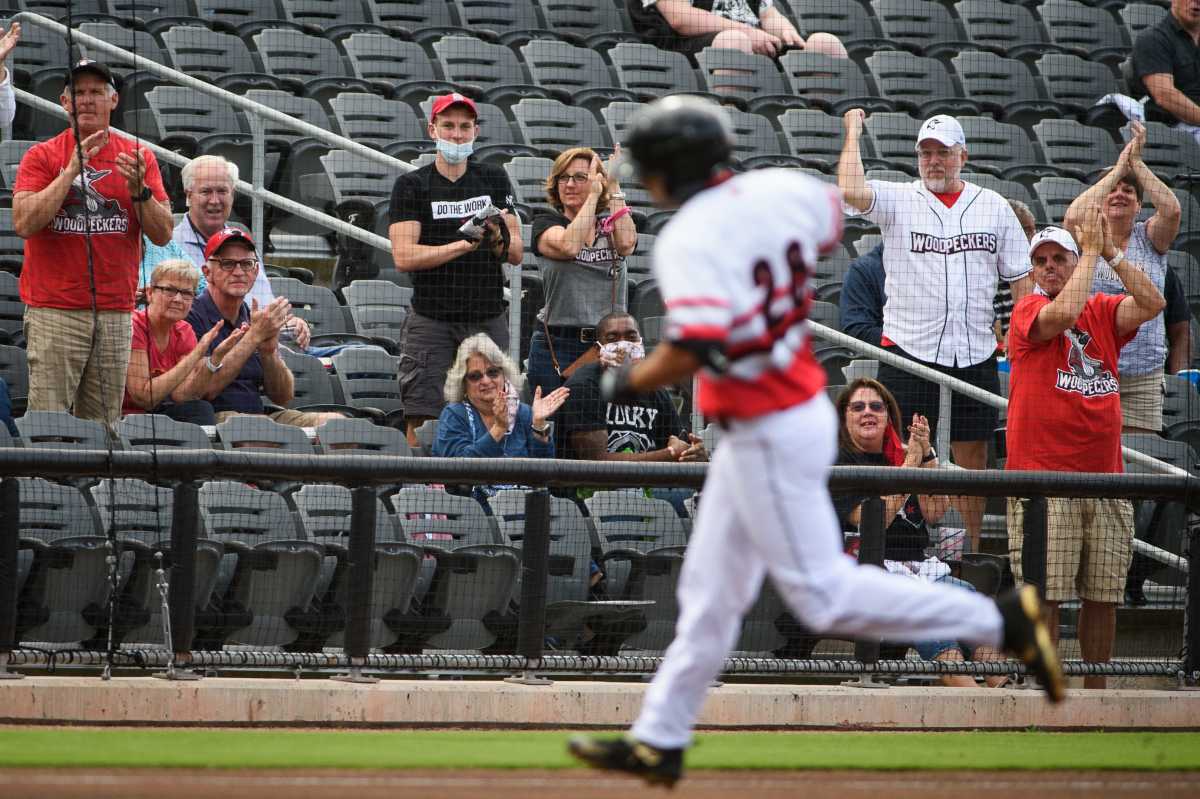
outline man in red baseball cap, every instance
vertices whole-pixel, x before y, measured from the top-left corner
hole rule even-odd
[[[520,264],[523,256],[519,219],[512,211],[495,216],[482,225],[464,227],[475,215],[511,206],[514,192],[505,172],[496,165],[469,160],[479,131],[477,106],[471,98],[456,92],[434,98],[427,132],[436,144],[435,162],[398,177],[391,196],[389,236],[396,270],[410,274],[415,296],[401,338],[400,382],[410,441],[415,444],[415,429],[426,420],[438,417],[442,408],[444,381],[460,343],[471,334],[484,332],[504,350],[509,345],[509,322],[503,295],[504,282],[503,263]]]

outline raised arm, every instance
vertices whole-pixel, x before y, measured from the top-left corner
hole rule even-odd
[[[845,203],[859,211],[866,211],[874,200],[874,191],[867,185],[861,157],[861,138],[866,114],[861,109],[851,109],[843,115],[845,138],[837,169],[837,181]]]
[[[1142,156],[1146,133],[1144,126],[1138,122],[1131,122],[1133,136],[1130,143],[1133,147],[1129,159],[1129,171],[1140,186],[1146,199],[1155,207],[1155,214],[1147,221],[1147,234],[1156,251],[1160,253],[1167,253],[1178,234],[1181,220],[1181,207],[1178,199],[1167,185],[1155,175],[1143,161]]]

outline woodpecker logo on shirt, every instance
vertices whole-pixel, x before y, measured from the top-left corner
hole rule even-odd
[[[96,183],[111,174],[112,170],[99,170],[85,165],[82,172],[73,182],[62,205],[51,222],[50,229],[56,233],[82,235],[86,233],[97,234],[126,234],[129,228],[129,216],[115,199],[105,196],[95,187]]]
[[[998,238],[996,234],[986,232],[968,233],[947,237],[940,237],[929,234],[914,232],[910,232],[910,251],[914,253],[954,254],[971,251],[984,251],[992,253],[998,252]]]
[[[1056,388],[1089,397],[1103,396],[1118,393],[1120,383],[1111,371],[1103,369],[1103,362],[1086,354],[1086,348],[1092,339],[1089,333],[1076,329],[1071,329],[1064,332],[1070,346],[1067,361],[1068,370],[1057,370]]]

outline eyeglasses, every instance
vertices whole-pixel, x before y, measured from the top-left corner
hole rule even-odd
[[[869,407],[872,412],[879,413],[883,412],[886,408],[884,401],[872,401],[868,402],[860,401],[855,401],[848,404],[848,410],[857,413],[861,413]]]
[[[183,289],[170,286],[153,285],[150,287],[157,291],[161,291],[171,298],[180,297],[186,301],[190,301],[194,299],[196,295],[195,291],[187,289]]]
[[[239,268],[248,273],[256,270],[259,262],[255,259],[244,259],[240,260],[230,259],[219,259],[214,257],[207,260],[217,264],[222,271],[228,272],[232,272]]]
[[[465,379],[471,383],[476,383],[483,379],[484,376],[491,380],[495,380],[503,374],[503,370],[499,367],[493,366],[482,372],[478,370],[472,371],[465,374]]]
[[[557,181],[560,184],[569,184],[573,183],[578,184],[583,184],[587,182],[589,178],[588,174],[580,173],[575,174],[563,174],[558,176]]]

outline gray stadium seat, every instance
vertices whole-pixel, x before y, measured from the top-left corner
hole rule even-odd
[[[353,77],[343,60],[334,42],[319,36],[312,36],[290,29],[268,28],[252,36],[265,71],[279,78],[288,87],[309,97],[326,100],[343,91],[373,91],[376,87],[369,81]]]
[[[520,203],[532,206],[549,204],[545,192],[544,183],[553,166],[553,160],[544,157],[534,158],[518,157],[504,164],[504,169],[516,194],[515,199]]]
[[[764,115],[742,111],[736,108],[726,108],[734,131],[734,155],[745,169],[768,167],[801,167],[810,162],[793,156],[781,145],[778,134],[768,118]]]
[[[1086,185],[1079,181],[1071,178],[1047,177],[1036,182],[1033,186],[1034,192],[1041,202],[1046,214],[1045,220],[1052,224],[1061,225],[1067,209],[1072,201],[1076,198],[1086,189]]]
[[[827,172],[835,169],[840,156],[844,137],[843,124],[841,119],[816,110],[798,110],[792,109],[779,116],[779,123],[792,155],[800,159],[806,166]]]
[[[959,114],[979,113],[979,104],[963,96],[945,65],[936,59],[916,56],[905,52],[884,51],[875,53],[866,59],[865,64],[881,95],[895,103],[899,109],[912,111],[922,118],[939,113]]]
[[[399,342],[402,334],[402,327],[411,306],[412,288],[399,286],[389,281],[371,280],[358,280],[342,288],[342,293],[358,330],[365,335],[385,336]]]
[[[79,643],[98,634],[105,618],[103,612],[109,593],[107,540],[101,532],[94,514],[78,488],[49,482],[41,478],[17,477],[20,499],[19,529],[21,550],[32,553],[24,559],[28,566],[23,570],[18,566],[18,608],[16,624],[17,641],[31,642]]]
[[[425,126],[417,117],[411,106],[398,100],[386,100],[374,94],[348,92],[339,94],[330,101],[336,132],[361,144],[382,150],[394,142],[402,142],[415,151],[431,152],[435,143],[427,136]]]
[[[959,116],[958,120],[962,126],[966,137],[970,165],[973,170],[987,171],[1010,180],[1031,182],[1041,177],[1058,175],[1056,168],[1047,165],[1026,131],[1017,125],[999,122],[984,116]]]
[[[324,555],[324,547],[305,539],[305,533],[297,525],[282,496],[270,491],[262,491],[238,482],[210,481],[201,486],[199,493],[200,512],[206,537],[224,544],[225,555],[218,573],[214,600],[223,605],[244,609],[251,614],[250,624],[230,631],[229,642],[259,646],[279,646],[291,644],[299,638],[302,631],[293,625],[309,610]]]
[[[917,163],[915,151],[916,141],[921,122],[909,114],[900,112],[882,113],[870,113],[866,118],[864,128],[866,135],[863,140],[869,144],[874,157],[870,157],[865,149],[863,153],[864,166],[903,170],[912,175],[917,175]]]
[[[1055,101],[1063,104],[1077,113],[1087,113],[1102,96],[1116,90],[1116,79],[1111,68],[1097,61],[1092,61],[1074,54],[1062,53],[1049,53],[1040,57],[1036,63],[1038,70],[1042,77],[1049,97]]]
[[[937,57],[949,55],[971,46],[966,36],[945,5],[927,0],[874,0],[872,5],[885,38],[901,46],[927,56]]]
[[[990,174],[967,171],[963,171],[960,175],[961,179],[971,182],[994,191],[1006,199],[1017,200],[1025,204],[1034,215],[1035,220],[1040,222],[1047,219],[1046,213],[1039,199],[1031,189],[1023,184],[1015,181],[1007,180]],[[971,166],[968,161],[967,170]]]
[[[806,0],[801,13],[792,18],[799,32],[806,38],[817,32],[829,33],[838,37],[852,56],[856,57],[883,49],[894,49],[896,45],[881,32],[876,13],[856,0]]]
[[[247,45],[237,36],[196,26],[176,26],[163,31],[161,37],[177,69],[199,79],[205,80],[232,91],[254,88],[282,88],[278,79],[261,71]]]
[[[522,44],[532,38],[557,38],[558,33],[545,27],[533,0],[449,0],[454,6],[462,25],[472,30],[494,36],[504,45]]]
[[[377,32],[386,35],[387,29],[375,23],[363,4],[357,0],[280,0],[284,18],[289,21],[305,27],[333,41],[337,41],[355,33],[366,32]]]
[[[24,415],[14,420],[26,447],[33,448],[104,450],[111,444],[105,425],[97,421],[75,417],[66,412],[54,411],[27,411]],[[114,449],[121,449],[118,441],[112,443]]]
[[[372,83],[376,88],[402,100],[420,100],[432,93],[443,93],[453,90],[452,85],[438,78],[432,62],[423,48],[416,42],[404,41],[384,34],[357,32],[343,39],[341,43],[354,76]]]
[[[1052,42],[1090,59],[1107,63],[1118,63],[1127,56],[1132,43],[1126,40],[1125,31],[1107,10],[1093,7],[1069,0],[1048,0],[1039,7],[1039,12]]]
[[[1102,129],[1083,125],[1071,119],[1044,119],[1032,127],[1033,134],[1040,145],[1046,161],[1065,175],[1089,182],[1095,177],[1097,172],[1116,163],[1120,151],[1110,135]]]
[[[229,418],[216,426],[220,447],[226,451],[239,450],[285,452],[295,454],[314,455],[315,451],[304,429],[291,425],[280,424],[264,415],[237,415]]]
[[[177,449],[212,449],[212,444],[203,427],[195,424],[177,421],[165,415],[143,414],[127,414],[115,427],[130,449],[139,450],[154,450],[166,448]]]
[[[1157,26],[1169,12],[1161,5],[1156,5],[1148,3],[1130,3],[1120,7],[1118,14],[1125,25],[1131,42],[1135,41],[1138,35],[1145,30]]]
[[[1158,177],[1169,182],[1186,174],[1200,172],[1200,146],[1191,135],[1160,122],[1146,122],[1146,139],[1142,155],[1143,161]]]
[[[679,53],[661,50],[653,45],[643,44],[621,43],[609,50],[608,56],[616,71],[618,82],[624,88],[636,94],[640,100],[648,101],[664,95],[679,93],[699,94],[699,85],[686,57]]]
[[[414,449],[414,454],[418,454],[428,456],[432,455],[433,446],[436,440],[438,421],[437,419],[429,419],[419,425],[415,432],[415,436],[418,442],[418,448]]]
[[[320,157],[329,151],[329,145],[319,140],[297,132],[294,128],[248,112],[246,117],[251,133],[256,132],[261,127],[268,149],[279,153],[283,161],[276,183],[278,192],[289,197],[299,196],[299,176],[313,173],[320,168]],[[316,99],[299,97],[283,90],[248,90],[245,94],[246,99],[262,104],[291,118],[327,130],[333,129],[328,115]]]
[[[413,454],[403,433],[397,429],[374,424],[364,419],[336,419],[328,422],[316,430],[321,448],[325,454],[354,454],[358,451],[397,456],[409,456]]]
[[[391,191],[400,172],[376,160],[343,150],[332,150],[319,158],[323,172],[300,176],[301,200],[320,209],[331,202],[335,207],[347,200],[362,199],[372,203],[390,199]]]
[[[0,176],[3,180],[4,186],[11,190],[15,185],[16,174],[21,160],[25,154],[36,142],[28,140],[10,140],[0,141]],[[11,220],[9,225],[3,228],[4,231],[12,231]]]
[[[968,37],[977,48],[990,50],[1006,57],[1027,60],[1035,58],[1047,52],[1053,52],[1061,49],[1051,43],[1044,27],[1028,8],[1020,4],[997,2],[993,0],[961,0],[953,5]]]
[[[339,386],[336,378],[330,375],[319,358],[300,352],[296,352],[286,347],[281,347],[279,353],[293,375],[294,392],[293,400],[286,405],[290,409],[308,412],[335,412],[354,417],[365,417],[370,415],[360,410],[342,403],[336,390]]]
[[[332,358],[333,365],[342,388],[343,397],[348,405],[363,409],[373,408],[383,412],[388,425],[398,425],[403,417],[403,403],[400,392],[396,359],[382,350],[371,347],[355,347],[343,350]]]
[[[408,32],[414,41],[424,44],[446,35],[472,35],[472,31],[459,24],[452,5],[444,0],[371,0],[368,5],[378,23],[390,28],[396,28]]]
[[[1003,121],[1025,126],[1042,118],[1069,114],[1069,109],[1048,99],[1041,81],[1035,77],[1026,63],[1014,58],[1003,58],[991,52],[967,51],[952,57],[951,62],[966,94],[997,115]]]
[[[314,345],[332,345],[342,343],[378,343],[372,338],[358,334],[333,292],[322,286],[308,285],[294,278],[270,277],[270,282],[276,297],[286,297],[292,304],[292,313],[304,319],[309,325]]]
[[[639,42],[638,36],[627,29],[616,6],[612,3],[587,0],[539,0],[539,4],[548,27],[566,37],[580,40],[589,48],[600,51],[620,42]]]
[[[446,36],[434,42],[432,47],[447,79],[456,84],[479,87],[482,92],[482,98],[493,103],[512,103],[524,97],[549,97],[545,88],[531,84],[514,52],[504,45],[488,43],[469,36]]]
[[[814,273],[810,280],[814,298],[818,300],[836,304],[839,300],[841,288],[851,260],[850,252],[839,242],[830,254],[820,258],[814,267]]]
[[[594,110],[610,102],[619,100],[632,101],[637,99],[635,94],[618,86],[608,66],[597,50],[575,46],[564,41],[538,39],[530,41],[520,48],[522,59],[534,83],[569,100],[574,105]]]
[[[781,73],[775,60],[762,55],[746,53],[729,48],[708,47],[695,55],[702,84],[707,91],[721,98],[730,98],[741,101],[749,111],[774,113],[791,108],[806,108],[808,103],[794,94]]]
[[[893,111],[895,106],[891,101],[878,97],[868,82],[857,62],[850,59],[834,58],[826,55],[789,49],[779,60],[779,65],[792,93],[803,99],[807,104],[835,115],[840,115],[851,108],[861,108],[869,114],[881,111]]]
[[[605,153],[609,147],[601,127],[591,112],[584,108],[568,106],[556,100],[537,98],[525,98],[511,106],[510,110],[523,137],[530,146],[540,149],[547,156],[553,158],[566,149],[581,146],[587,146]]]
[[[10,271],[0,271],[0,344],[24,346],[24,318],[25,306],[20,297],[18,277]],[[11,209],[0,209],[0,225],[7,224],[11,227]],[[20,255],[23,259],[23,247]]]

